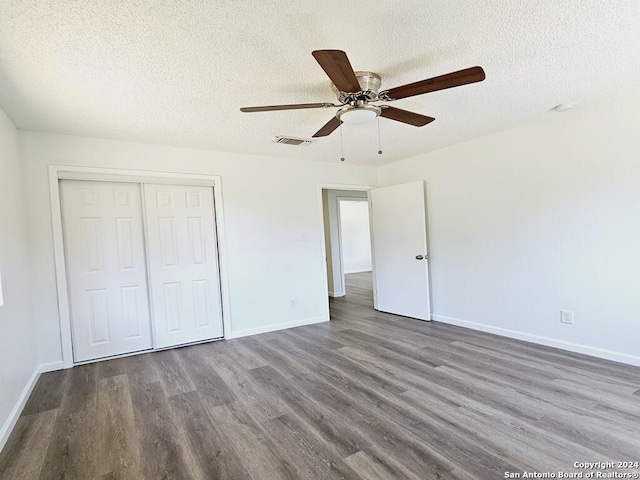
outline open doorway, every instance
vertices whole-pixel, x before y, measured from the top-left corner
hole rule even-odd
[[[339,227],[342,262],[342,269],[344,281],[345,294],[351,300],[368,306],[373,305],[372,288],[373,290],[369,207],[367,199],[346,198],[341,196],[338,200]]]
[[[373,295],[371,245],[367,191],[322,189],[327,274],[328,295],[335,298],[348,296],[350,300],[355,300],[359,303],[373,307]]]
[[[407,183],[382,187],[364,187],[320,186],[319,197],[323,215],[324,242],[327,274],[326,292],[330,298],[331,319],[336,312],[366,314],[368,308],[379,311],[427,321],[431,319],[430,283],[429,278],[429,254],[427,242],[427,211],[425,181]],[[364,202],[366,198],[370,236],[371,273],[364,271],[366,267],[345,266],[346,246],[343,233],[347,228],[342,222],[341,215],[348,216],[345,209],[353,202]]]

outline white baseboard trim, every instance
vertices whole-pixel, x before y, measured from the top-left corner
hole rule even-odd
[[[0,452],[3,449],[22,412],[27,401],[35,386],[40,375],[40,367],[37,366],[28,380],[15,405],[4,424],[0,430]]]
[[[464,320],[438,315],[432,315],[432,319],[436,321],[452,325],[463,327],[488,333],[560,349],[635,366],[640,366],[640,356],[633,355],[566,341],[512,330]]]
[[[346,274],[357,273],[372,272],[372,269],[370,268],[366,269],[361,269],[345,271],[344,273]]]
[[[336,298],[345,296],[345,293],[343,292],[328,292],[329,296],[332,297]]]
[[[65,369],[63,361],[58,361],[56,362],[51,362],[39,365],[39,372],[41,373],[45,373]]]
[[[307,319],[268,325],[254,328],[233,331],[225,338],[230,339],[237,338],[280,330],[325,322],[329,321],[329,316],[322,316],[320,317],[315,317]]]

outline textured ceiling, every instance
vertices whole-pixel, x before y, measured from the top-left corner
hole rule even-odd
[[[361,1],[211,0],[86,0],[0,1],[0,105],[19,128],[42,131],[149,142],[244,153],[338,162],[340,155],[340,131],[305,148],[271,143],[275,135],[309,137],[330,119],[333,110],[305,110],[241,114],[239,106],[336,101],[327,78],[310,53],[316,49],[345,49],[355,69],[375,71],[383,77],[383,89],[476,65],[483,66],[488,77],[484,82],[398,101],[391,105],[435,117],[437,121],[420,129],[381,118],[380,124],[383,155],[378,155],[377,123],[343,127],[344,151],[348,163],[374,165],[388,163],[545,116],[554,105],[567,102],[584,106],[637,87],[640,76],[640,2],[636,0],[394,0]]]

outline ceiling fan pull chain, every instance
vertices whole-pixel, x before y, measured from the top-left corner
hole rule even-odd
[[[344,154],[344,150],[343,137],[342,122],[340,125],[340,134],[341,152],[341,157],[340,161],[344,162],[345,161]]]
[[[377,120],[378,139],[378,145],[379,149],[378,150],[378,154],[380,155],[383,153],[381,149],[381,143],[380,124],[380,118],[378,115]]]

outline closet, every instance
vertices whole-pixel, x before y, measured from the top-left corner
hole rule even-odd
[[[140,351],[163,348],[223,337],[223,329],[213,187],[75,180],[60,180],[61,209],[74,361],[81,362]]]

